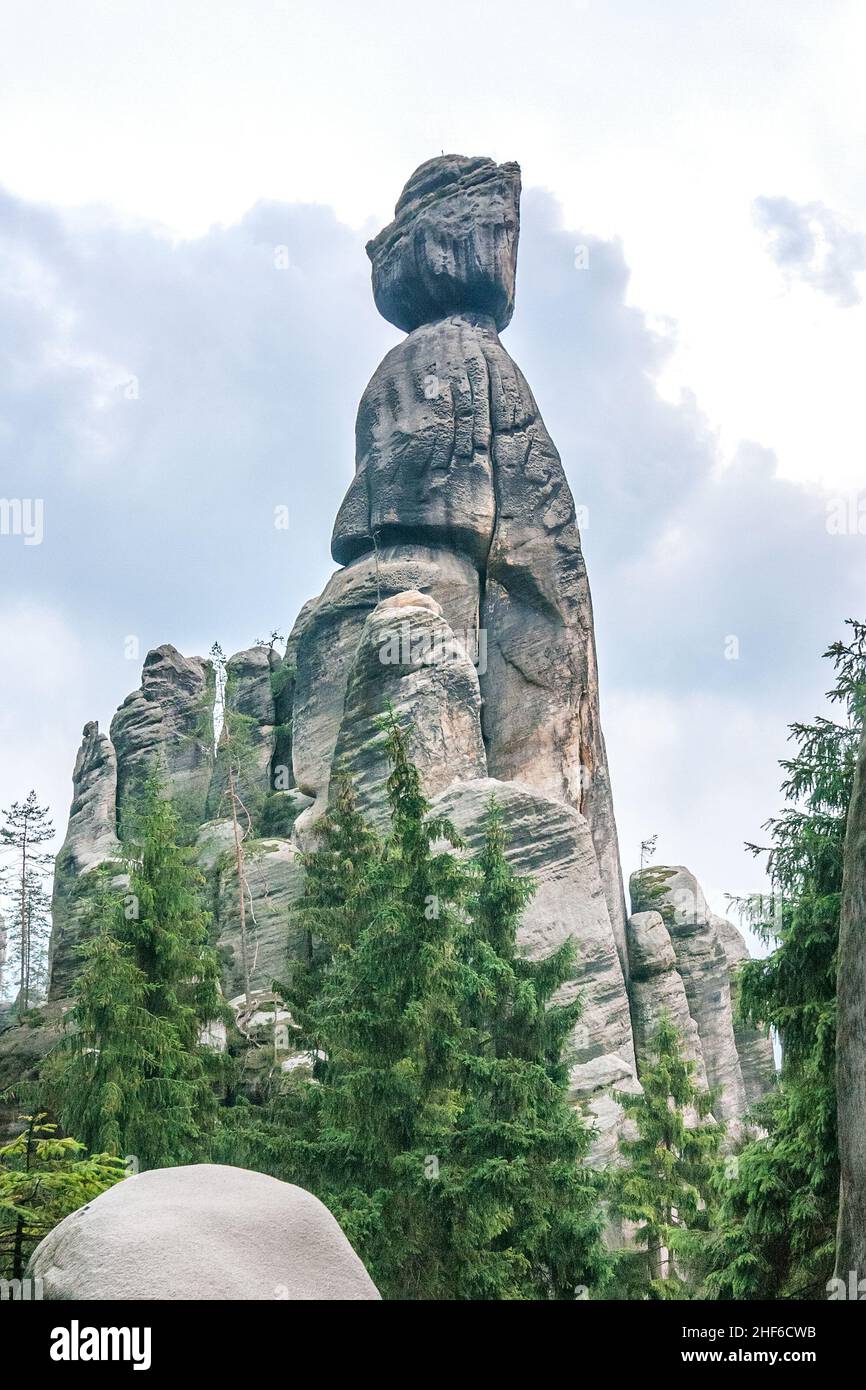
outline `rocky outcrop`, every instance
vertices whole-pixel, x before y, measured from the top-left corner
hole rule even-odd
[[[157,773],[184,817],[196,823],[204,820],[212,772],[213,708],[213,676],[211,663],[199,657],[185,657],[167,643],[148,652],[143,667],[140,688],[127,697],[112,719],[110,733],[117,757],[117,826],[121,835],[147,777]]]
[[[41,1280],[45,1300],[237,1300],[248,1301],[377,1300],[380,1295],[332,1214],[309,1192],[266,1175],[228,1166],[194,1165],[148,1171],[126,1178],[59,1223],[32,1253],[26,1277]]]
[[[729,920],[711,914],[711,921],[724,948],[728,965],[735,1041],[742,1074],[747,1105],[752,1106],[766,1095],[775,1083],[776,1072],[772,1041],[766,1033],[740,1021],[738,1016],[739,972],[743,962],[750,958],[748,947],[741,933]]]
[[[854,1286],[866,1276],[866,728],[861,738],[846,832],[838,957],[837,1085],[839,1146],[841,1176],[835,1276],[849,1288],[851,1271],[855,1271]]]
[[[520,170],[516,162],[498,166],[489,158],[448,155],[426,161],[410,177],[395,207],[395,220],[368,243],[374,298],[381,315],[407,333],[424,323],[468,310],[490,316],[500,330],[508,324],[513,313],[519,224]]]
[[[638,1068],[642,1068],[649,1060],[652,1039],[663,1017],[667,1016],[681,1034],[684,1055],[695,1062],[695,1079],[706,1089],[707,1080],[698,1028],[690,1012],[683,979],[678,969],[673,943],[662,916],[656,911],[634,913],[629,919],[627,936],[630,968],[630,999]]]
[[[293,926],[289,913],[303,890],[303,872],[297,848],[285,839],[248,840],[244,845],[244,871],[247,888],[245,913],[250,981],[252,989],[270,988],[274,980],[284,979],[289,958],[307,960],[311,949],[308,934]],[[218,934],[217,945],[222,963],[224,991],[229,998],[243,991],[240,918],[237,867],[232,847],[220,862],[216,897]]]
[[[469,561],[447,550],[422,546],[397,545],[367,554],[333,576],[320,597],[305,605],[289,639],[295,665],[292,729],[293,772],[297,787],[316,803],[303,818],[304,827],[322,815],[328,803],[331,767],[342,720],[348,681],[366,619],[381,600],[412,589],[428,594],[438,602],[451,629],[471,642],[478,625],[479,576]]]
[[[409,755],[420,772],[425,795],[431,798],[455,781],[462,782],[487,775],[480,720],[481,700],[476,669],[433,598],[413,590],[383,600],[366,620],[350,675],[333,763],[335,771],[351,778],[360,808],[374,820],[388,822],[385,788],[389,770],[383,719],[389,709],[405,733]]]
[[[669,940],[676,972],[681,981],[690,1018],[696,1030],[699,1049],[695,1046],[694,1029],[682,1028],[687,1048],[703,1068],[707,1083],[717,1094],[715,1113],[735,1134],[748,1105],[766,1093],[774,1077],[770,1040],[745,1029],[739,1034],[750,1082],[748,1096],[734,1024],[731,966],[728,953],[737,954],[732,934],[739,935],[731,924],[713,914],[695,877],[683,866],[655,866],[631,875],[630,888],[633,912],[642,919],[633,937],[632,969],[646,975],[648,955],[654,954],[659,967],[632,992],[633,1006],[636,998],[649,1015],[657,1015],[664,997],[679,997],[679,987],[670,974],[670,956],[657,925],[660,919]],[[652,944],[647,938],[647,917],[651,917]],[[645,1046],[645,1032],[635,1027],[642,1033],[640,1047]],[[682,1020],[681,1002],[675,1006]]]
[[[386,356],[361,399],[356,432],[356,474],[336,521],[331,552],[344,565],[389,543],[447,548],[470,563],[479,573],[480,623],[487,647],[486,668],[480,675],[488,771],[501,780],[519,780],[580,810],[589,822],[621,962],[627,970],[624,902],[608,769],[598,709],[598,685],[591,603],[572,498],[560,460],[526,380],[497,337],[511,313],[518,232],[519,170],[488,161],[444,155],[415,171],[398,203],[394,223],[369,245],[376,298],[386,316],[410,330],[407,338]]]
[[[244,819],[248,941],[253,991],[267,994],[293,957],[308,958],[314,944],[291,925],[303,877],[302,858],[331,799],[336,772],[352,777],[362,809],[381,824],[386,818],[383,716],[390,708],[404,730],[426,794],[461,827],[470,846],[481,842],[487,800],[494,793],[505,811],[511,861],[538,884],[521,933],[526,950],[539,957],[570,936],[577,944],[577,967],[567,990],[581,992],[584,1014],[572,1040],[572,1092],[596,1122],[594,1162],[613,1161],[623,1114],[614,1092],[637,1087],[636,1064],[662,1011],[676,1020],[702,1079],[720,1091],[719,1115],[733,1121],[767,1082],[767,1041],[731,1025],[731,995],[739,948],[725,925],[713,919],[691,874],[671,869],[660,901],[635,902],[628,934],[610,782],[601,724],[592,607],[574,505],[563,467],[527,382],[499,339],[513,312],[519,223],[520,173],[516,165],[448,154],[427,162],[412,175],[398,201],[393,222],[369,243],[374,298],[383,315],[408,333],[375,370],[357,409],[355,473],[335,522],[331,550],[339,569],[296,619],[282,661],[267,647],[250,647],[227,661],[226,708],[246,729],[248,750],[236,778],[250,817]],[[226,743],[213,754],[214,681],[210,663],[163,645],[147,655],[140,689],[124,702],[111,724],[111,742],[94,733],[80,759],[63,882],[78,883],[84,862],[101,862],[125,831],[139,785],[154,770],[198,832],[197,855],[208,885],[227,998],[241,993],[239,885],[232,826],[226,815]],[[77,926],[54,928],[56,989],[68,989]]]
[[[585,818],[573,808],[542,796],[523,784],[483,778],[454,783],[433,801],[433,812],[451,819],[471,852],[483,846],[486,816],[492,799],[500,807],[508,833],[507,856],[515,871],[534,880],[535,892],[525,911],[519,931],[519,942],[533,960],[548,955],[570,937],[577,947],[574,979],[560,991],[559,1002],[567,1002],[579,993],[583,1007],[570,1044],[571,1096],[586,1110],[596,1130],[591,1160],[600,1166],[615,1159],[623,1114],[613,1091],[638,1090],[628,998],[590,832]]]
[[[49,963],[52,998],[62,998],[69,992],[78,962],[76,947],[82,936],[87,908],[86,900],[77,890],[81,876],[108,862],[119,860],[123,852],[116,831],[117,758],[113,744],[94,721],[85,725],[73,772],[73,796],[66,836],[56,860],[52,902],[52,932]]]

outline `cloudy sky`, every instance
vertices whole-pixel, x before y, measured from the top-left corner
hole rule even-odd
[[[328,578],[331,522],[353,471],[353,415],[364,384],[398,333],[375,315],[363,242],[389,218],[400,188],[417,163],[444,150],[519,160],[525,179],[517,310],[503,341],[528,375],[587,520],[583,535],[594,595],[606,730],[626,873],[636,865],[641,837],[658,832],[658,859],[690,865],[720,910],[726,893],[760,889],[760,869],[742,849],[774,810],[788,722],[817,711],[830,674],[820,654],[850,616],[866,617],[866,475],[864,471],[866,324],[866,86],[862,81],[866,10],[857,0],[665,0],[552,0],[410,5],[404,0],[39,0],[2,0],[0,41],[0,497],[43,501],[41,545],[0,533],[0,805],[35,787],[63,828],[82,723],[96,717],[105,728],[150,647],[164,641],[203,654],[217,637],[229,652],[292,620]],[[278,505],[289,507],[289,530],[272,525]]]

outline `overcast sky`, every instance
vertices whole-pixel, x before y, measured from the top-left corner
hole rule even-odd
[[[725,893],[760,889],[761,872],[741,848],[776,809],[787,724],[818,710],[831,673],[819,655],[851,616],[866,617],[866,505],[858,534],[858,489],[865,485],[866,87],[862,80],[866,8],[855,1],[615,0],[461,3],[140,0],[4,2],[0,38],[0,497],[44,500],[43,543],[0,534],[0,805],[35,788],[64,828],[75,753],[85,719],[107,725],[151,646],[169,640],[187,653],[237,649],[292,620],[328,577],[330,526],[353,470],[353,417],[363,386],[398,333],[375,315],[363,242],[386,221],[413,167],[444,150],[520,161],[525,185],[516,315],[503,340],[527,374],[582,508],[601,664],[602,704],[626,874],[636,865],[640,838],[658,831],[658,859],[688,864],[721,911]],[[274,506],[289,507],[289,531],[273,528]]]

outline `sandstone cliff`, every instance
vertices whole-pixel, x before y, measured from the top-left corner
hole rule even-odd
[[[667,891],[691,893],[692,912],[678,915],[674,898],[635,907],[628,928],[602,725],[589,586],[568,482],[529,386],[498,338],[513,312],[519,225],[520,169],[485,159],[443,155],[416,170],[396,205],[394,221],[369,243],[374,297],[381,312],[408,334],[376,369],[357,410],[355,473],[333,528],[332,552],[339,569],[297,617],[282,660],[261,646],[229,658],[226,708],[244,717],[252,734],[241,790],[254,811],[247,851],[252,986],[265,993],[291,956],[308,956],[314,944],[289,931],[289,912],[303,885],[299,859],[329,801],[337,769],[352,776],[367,815],[383,820],[384,746],[378,717],[390,705],[404,729],[427,796],[458,825],[470,849],[480,841],[485,809],[493,795],[505,811],[509,856],[538,885],[521,930],[526,951],[540,957],[573,936],[579,964],[565,992],[582,994],[585,1011],[572,1039],[572,1093],[596,1125],[595,1163],[614,1159],[623,1113],[614,1093],[639,1087],[638,1068],[654,1023],[665,1009],[679,1025],[703,1080],[720,1091],[719,1115],[734,1121],[770,1078],[765,1041],[735,1029],[731,979],[742,943],[733,927],[711,917],[693,876],[678,868]],[[58,864],[50,997],[59,1003],[68,997],[83,920],[75,895],[89,869],[116,862],[137,786],[156,769],[195,831],[229,998],[241,992],[236,869],[225,807],[223,754],[213,747],[214,683],[210,663],[164,645],[147,654],[140,687],[122,703],[107,737],[88,724],[76,764],[69,830]]]

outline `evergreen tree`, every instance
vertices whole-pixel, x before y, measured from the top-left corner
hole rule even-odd
[[[585,1163],[592,1136],[568,1101],[567,1047],[582,1008],[579,997],[564,1005],[551,1002],[561,986],[575,977],[575,947],[571,939],[541,960],[531,961],[517,947],[517,928],[535,887],[514,873],[506,857],[506,834],[501,811],[493,799],[488,810],[484,845],[476,862],[461,953],[464,958],[464,1017],[469,1026],[460,1043],[463,1099],[435,1192],[444,1227],[448,1257],[444,1273],[457,1299],[570,1299],[603,1287],[610,1266],[601,1239],[602,1220],[597,1181]]]
[[[10,934],[18,957],[18,996],[17,1007],[19,1019],[26,1014],[31,1004],[34,987],[42,972],[40,948],[43,956],[47,938],[47,911],[44,878],[52,856],[38,848],[52,838],[54,829],[46,807],[39,805],[35,791],[31,790],[23,803],[16,802],[2,813],[6,823],[0,827],[0,848],[12,851],[13,863],[5,878],[5,892],[11,905],[10,919],[5,931]]]
[[[710,1118],[713,1094],[700,1088],[694,1080],[695,1063],[683,1057],[681,1036],[669,1019],[663,1015],[650,1043],[648,1064],[641,1071],[642,1094],[619,1093],[618,1098],[637,1128],[637,1138],[620,1140],[620,1150],[627,1164],[611,1174],[612,1205],[620,1215],[637,1226],[635,1241],[642,1248],[637,1254],[627,1251],[619,1257],[620,1288],[630,1296],[657,1299],[689,1297],[688,1268],[696,1253],[695,1232],[708,1229],[713,1202],[713,1177],[724,1128]]]
[[[12,1141],[0,1147],[0,1279],[21,1279],[32,1250],[60,1220],[124,1177],[126,1173],[124,1162],[104,1154],[87,1156],[83,1145],[71,1137],[58,1137],[56,1125],[48,1123],[45,1114],[24,1117],[27,1126]]]
[[[491,811],[486,847],[476,866],[459,856],[461,842],[449,821],[432,816],[395,718],[385,725],[391,768],[387,787],[392,819],[390,834],[382,841],[361,821],[345,783],[323,830],[322,847],[308,857],[303,919],[328,949],[313,990],[309,971],[289,983],[287,997],[308,1041],[317,1048],[316,1085],[304,1089],[305,1126],[295,1125],[283,1151],[291,1175],[313,1187],[340,1219],[387,1298],[575,1298],[578,1287],[598,1282],[603,1269],[599,1210],[590,1174],[581,1165],[590,1137],[567,1103],[562,1047],[576,1020],[578,1006],[550,1007],[551,995],[571,973],[572,953],[566,948],[533,965],[516,948],[516,927],[531,888],[514,877],[505,861],[502,819]]]
[[[706,1295],[724,1299],[823,1297],[832,1272],[839,1185],[835,1082],[836,967],[845,831],[866,692],[866,625],[852,621],[849,641],[834,643],[824,655],[833,661],[836,679],[828,698],[841,711],[838,719],[823,717],[790,726],[796,752],[781,764],[786,775],[781,788],[788,802],[779,817],[767,822],[771,844],[767,851],[752,845],[753,853],[766,853],[773,895],[740,904],[753,927],[773,948],[767,957],[743,963],[739,1010],[746,1021],[776,1029],[782,1044],[782,1071],[776,1091],[756,1109],[755,1118],[766,1133],[744,1146],[720,1184],[721,1203],[718,1224],[706,1249]]]
[[[217,958],[207,945],[207,917],[199,904],[199,876],[177,843],[178,817],[170,802],[162,799],[158,782],[147,783],[139,846],[129,859],[129,886],[122,898],[103,886],[92,909],[94,933],[80,948],[85,964],[76,984],[76,1000],[70,1014],[72,1029],[58,1073],[48,1079],[58,1090],[60,1115],[65,1129],[81,1138],[88,1149],[116,1155],[134,1154],[143,1169],[189,1162],[200,1156],[216,1110],[211,1080],[215,1054],[199,1043],[204,1024],[222,1015]]]

